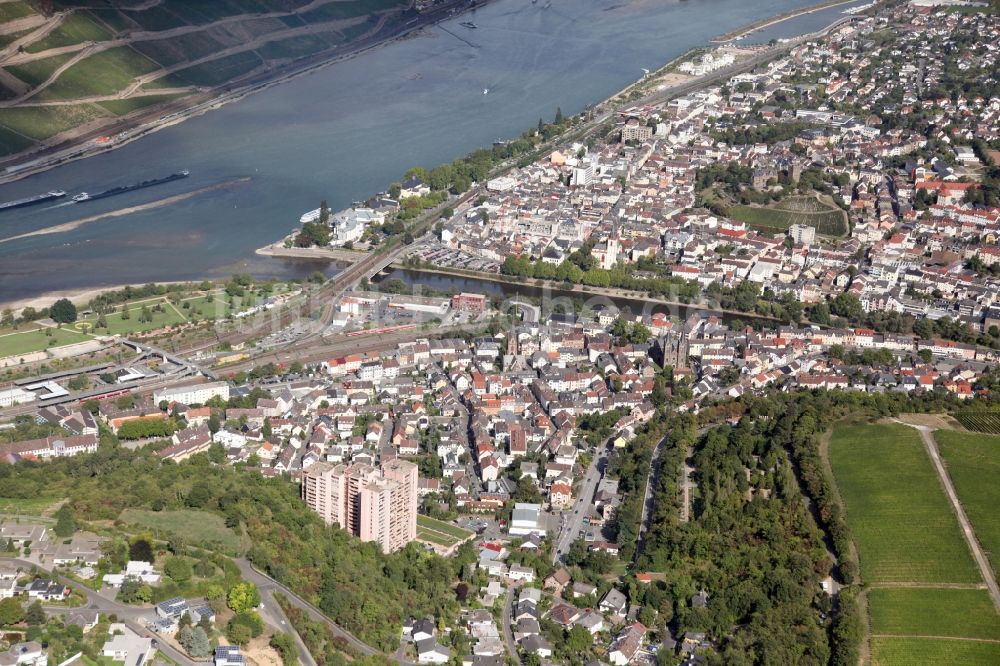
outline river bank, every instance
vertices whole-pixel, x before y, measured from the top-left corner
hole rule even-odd
[[[102,221],[56,235],[26,237],[0,246],[0,301],[20,300],[38,294],[94,285],[220,279],[238,271],[284,280],[305,278],[328,265],[329,260],[293,262],[254,253],[259,247],[292,231],[302,213],[326,199],[334,211],[381,191],[411,165],[432,167],[519,133],[561,108],[565,114],[578,114],[637,80],[645,69],[673,59],[728,28],[809,4],[816,0],[764,0],[749,4],[736,0],[677,3],[623,3],[609,7],[606,0],[575,0],[569,4],[555,2],[550,10],[523,0],[493,0],[473,16],[479,30],[465,30],[457,17],[442,25],[466,41],[434,26],[332,67],[324,68],[145,137],[111,153],[76,161],[2,187],[6,201],[56,189],[70,192],[102,190],[187,169],[191,180],[163,189],[163,197],[243,175],[252,175],[252,183],[130,216]],[[81,212],[70,205],[5,211],[2,222],[5,237],[73,221]],[[770,30],[782,38],[812,32],[828,22],[829,13],[796,19]],[[87,214],[144,204],[156,196],[144,191],[88,205]]]
[[[55,144],[0,159],[0,185],[36,175],[71,162],[112,152],[159,131],[179,124],[271,88],[336,64],[343,63],[385,47],[437,24],[483,7],[493,0],[456,0],[407,23],[395,26],[384,36],[377,33],[347,46],[343,52],[340,47],[293,61],[245,79],[234,88],[224,85],[203,94],[196,94],[178,101],[145,109],[98,126],[68,131],[52,138],[65,137]],[[99,145],[94,141],[101,136],[113,136],[113,140]]]
[[[359,261],[365,257],[368,253],[337,247],[325,247],[321,248],[315,247],[307,248],[285,247],[282,240],[260,248],[255,251],[257,255],[277,258],[319,260],[323,259],[353,263]]]
[[[398,262],[391,267],[403,273],[412,272],[457,277],[466,280],[499,284],[526,295],[541,294],[542,300],[566,297],[591,297],[595,299],[615,299],[646,303],[652,306],[660,306],[669,312],[694,310],[708,312],[729,318],[739,318],[784,323],[782,319],[722,308],[710,303],[698,302],[686,303],[682,301],[653,297],[646,292],[642,292],[616,288],[602,288],[541,279],[519,280],[505,275],[452,268],[422,265],[418,266],[404,265]],[[395,276],[391,271],[384,279],[391,279]]]
[[[754,32],[796,17],[837,6],[857,3],[857,0],[828,0],[812,6],[787,12],[771,17],[763,19],[731,31],[710,40],[713,43],[724,43],[743,38]]]
[[[104,293],[121,290],[129,287],[137,289],[146,285],[141,283],[99,286],[90,288],[71,289],[48,292],[34,296],[0,303],[0,310],[11,309],[16,316],[25,308],[29,307],[38,310],[49,307],[57,300],[65,298],[71,301],[79,308],[86,305],[94,298]],[[167,286],[177,284],[193,284],[189,281],[172,281],[170,282],[157,282],[156,284]]]

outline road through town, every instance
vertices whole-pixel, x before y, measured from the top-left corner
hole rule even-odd
[[[565,514],[565,520],[561,527],[553,552],[553,562],[557,563],[562,560],[573,542],[578,537],[589,508],[592,504],[598,483],[605,468],[610,448],[610,442],[607,442],[594,457],[580,485],[578,495],[571,512]]]

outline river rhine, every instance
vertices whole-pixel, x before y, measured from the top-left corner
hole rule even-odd
[[[550,120],[558,107],[571,114],[615,92],[641,76],[641,68],[655,68],[715,36],[750,22],[817,2],[801,0],[553,0],[549,8],[523,0],[500,0],[443,26],[471,42],[471,46],[436,27],[355,58],[284,83],[207,114],[163,130],[110,153],[78,161],[0,188],[0,202],[55,189],[92,192],[189,168],[191,178],[94,202],[0,212],[0,303],[53,291],[130,283],[222,277],[239,270],[284,277],[308,274],[317,264],[257,257],[254,249],[281,236],[296,225],[299,215],[326,198],[335,210],[381,190],[412,165],[434,166],[534,126],[540,116]],[[247,175],[250,182],[200,195],[164,208],[93,222],[70,231],[3,242],[4,238],[159,199]],[[843,6],[794,18],[756,33],[748,42],[792,36],[821,28],[840,17]],[[473,31],[457,24],[472,19],[479,27]]]

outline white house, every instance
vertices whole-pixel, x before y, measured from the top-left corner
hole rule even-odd
[[[224,400],[228,400],[230,395],[228,382],[221,381],[208,383],[194,384],[167,388],[154,392],[153,399],[154,403],[158,404],[163,401],[180,403],[188,405],[197,404],[203,404],[213,397],[218,397]]]
[[[6,652],[0,653],[0,665],[5,666],[47,666],[47,651],[39,643],[32,641],[27,642],[15,643]]]
[[[128,579],[134,579],[152,585],[158,584],[162,576],[155,571],[150,563],[143,561],[129,561],[122,573],[105,575],[103,582],[113,587],[120,587],[123,582]]]
[[[540,525],[541,505],[537,504],[523,503],[517,503],[512,513],[512,517],[508,533],[512,536],[527,536],[533,534],[540,536],[545,536],[546,530]]]
[[[448,649],[442,646],[433,638],[427,638],[417,642],[418,663],[425,664],[442,664],[447,663],[450,657]]]
[[[350,208],[335,214],[331,219],[331,224],[333,234],[331,244],[341,245],[357,241],[363,236],[366,227],[376,224],[382,224],[385,220],[384,214],[368,208]]]
[[[110,639],[103,646],[102,653],[105,657],[128,664],[128,666],[141,666],[152,653],[152,639],[140,636],[121,623],[114,623],[109,628]]]
[[[508,577],[513,581],[525,581],[529,583],[534,582],[535,578],[535,572],[532,568],[518,565],[512,565],[508,572]]]
[[[30,599],[50,601],[62,601],[70,596],[71,590],[66,586],[56,582],[45,579],[36,579],[27,587],[27,594]]]

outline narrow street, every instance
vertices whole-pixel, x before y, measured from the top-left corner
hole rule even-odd
[[[505,645],[509,656],[518,663],[521,663],[512,631],[512,612],[513,602],[515,591],[519,588],[515,583],[508,586],[505,597],[501,620],[501,628]]]
[[[598,483],[606,464],[611,442],[607,442],[592,461],[580,486],[579,495],[574,503],[572,511],[566,514],[566,519],[556,540],[553,555],[553,563],[559,563],[567,552],[582,528],[583,520],[592,504]]]

